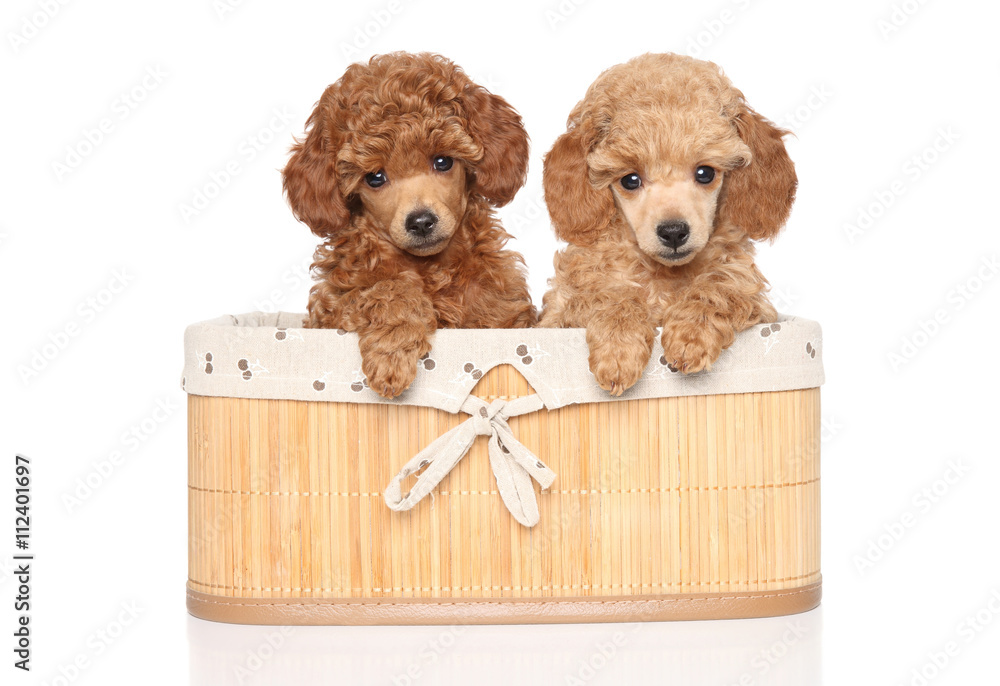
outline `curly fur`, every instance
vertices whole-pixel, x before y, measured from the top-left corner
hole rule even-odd
[[[307,122],[307,136],[292,148],[292,155],[284,171],[284,189],[295,215],[324,240],[315,253],[313,268],[316,281],[309,298],[307,327],[338,328],[359,332],[364,371],[370,388],[388,398],[399,395],[414,379],[419,358],[430,350],[430,337],[437,328],[512,328],[533,326],[537,317],[529,297],[521,255],[503,248],[509,238],[492,210],[509,202],[524,183],[527,174],[528,138],[518,114],[501,98],[474,84],[458,66],[437,55],[396,53],[373,57],[368,64],[352,64],[340,80],[327,88]],[[440,209],[443,247],[425,249],[409,244],[397,218],[402,202],[432,202]],[[453,156],[456,165],[450,174],[436,174],[430,167],[432,157]],[[387,170],[390,181],[377,191],[363,185],[366,174]]]
[[[774,321],[776,313],[766,296],[768,284],[754,263],[753,240],[773,239],[788,219],[798,180],[781,138],[784,132],[753,111],[715,64],[671,54],[647,54],[605,71],[569,116],[568,128],[545,157],[544,188],[546,201],[557,236],[570,244],[554,258],[556,273],[545,296],[540,325],[551,327],[586,327],[591,369],[601,387],[618,396],[640,378],[649,359],[657,327],[663,326],[661,339],[668,364],[688,374],[709,368],[738,332],[758,322]],[[657,220],[691,220],[691,254],[669,253],[656,239]],[[695,185],[693,169],[708,164],[718,173],[711,185]],[[640,192],[621,189],[620,179],[635,172],[644,180]]]

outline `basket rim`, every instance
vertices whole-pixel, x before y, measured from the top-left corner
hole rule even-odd
[[[527,380],[548,410],[579,403],[687,396],[791,390],[820,387],[825,381],[822,360],[822,329],[816,321],[780,314],[777,322],[754,325],[739,334],[710,369],[686,376],[667,365],[658,336],[642,379],[617,398],[600,389],[590,371],[585,329],[540,328],[520,329],[442,329],[434,334],[432,350],[420,365],[412,386],[397,398],[387,401],[366,386],[356,334],[341,330],[301,328],[302,314],[256,312],[222,317],[190,325],[185,332],[185,363],[181,387],[191,395],[240,398],[416,405],[458,412],[479,380],[493,368],[508,365]]]

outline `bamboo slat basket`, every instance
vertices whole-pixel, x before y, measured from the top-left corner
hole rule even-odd
[[[335,355],[325,344],[357,345],[342,333],[294,329],[294,315],[258,316],[214,324],[211,335],[189,328],[184,382],[189,394],[189,610],[196,616],[219,621],[268,624],[501,623],[730,618],[787,614],[815,608],[820,598],[820,399],[819,328],[806,320],[785,320],[782,341],[805,374],[781,360],[769,368],[780,384],[747,373],[738,345],[780,333],[745,332],[718,364],[733,391],[608,399],[588,388],[582,401],[551,400],[554,391],[517,359],[474,371],[467,387],[487,405],[540,395],[547,407],[505,419],[512,436],[558,478],[546,490],[532,483],[539,523],[526,527],[505,507],[485,438],[473,441],[468,453],[411,510],[395,511],[387,506],[386,486],[430,442],[473,419],[438,407],[376,401],[349,379],[359,358],[348,360],[344,389],[325,399],[332,374],[307,373],[297,381],[268,346],[284,350],[287,337],[302,337],[289,359],[301,364],[300,352]],[[552,344],[560,336],[582,336],[582,332],[547,331],[521,344],[525,332],[460,332],[472,336],[507,336],[516,353],[570,357],[578,343]],[[447,364],[449,343],[440,331],[431,355],[438,368]],[[662,381],[692,392],[683,376],[672,375]],[[254,377],[272,384],[260,398],[261,388],[251,388]],[[404,490],[413,487],[420,472],[401,478]],[[460,355],[469,353],[467,342],[455,343]],[[366,402],[343,402],[353,394]]]

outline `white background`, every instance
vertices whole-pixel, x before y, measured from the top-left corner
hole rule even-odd
[[[998,5],[984,2],[717,0],[701,3],[581,1],[479,3],[402,0],[345,3],[189,0],[157,3],[5,1],[1,27],[0,272],[3,280],[0,544],[0,681],[6,684],[247,683],[621,683],[629,681],[712,684],[964,684],[996,679],[1000,600],[997,326],[1000,278],[984,264],[1000,255],[1000,224],[996,217]],[[528,262],[534,296],[540,302],[556,246],[541,201],[541,157],[564,127],[567,114],[602,69],[645,51],[691,52],[721,64],[757,110],[798,133],[788,144],[801,184],[788,230],[759,256],[780,310],[821,321],[825,336],[823,513],[824,599],[821,609],[798,617],[734,622],[538,627],[276,629],[210,624],[186,615],[186,425],[180,381],[183,327],[221,314],[263,309],[305,310],[313,235],[293,219],[281,194],[279,171],[316,98],[352,61],[399,49],[446,54],[521,111],[533,143],[529,183],[501,215]],[[33,669],[29,676],[13,668],[13,455],[30,455],[33,467]],[[232,161],[240,172],[193,217],[181,213]],[[22,374],[43,347],[50,355],[35,375]],[[78,489],[88,476],[101,484],[90,493]],[[116,451],[122,460],[109,471],[102,466]],[[852,233],[862,211],[876,215]],[[106,292],[117,271],[126,284]],[[89,146],[103,119],[108,132]]]

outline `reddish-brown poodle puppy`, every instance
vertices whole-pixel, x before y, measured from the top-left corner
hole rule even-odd
[[[525,181],[529,140],[518,114],[506,101],[472,82],[458,66],[437,55],[395,53],[373,57],[368,64],[352,64],[338,81],[327,88],[307,122],[307,137],[295,145],[284,173],[284,189],[296,217],[325,241],[317,248],[313,270],[318,281],[310,291],[307,328],[341,328],[358,333],[367,385],[387,399],[400,395],[415,378],[418,360],[430,350],[430,337],[437,328],[512,328],[533,326],[537,315],[529,297],[521,255],[503,248],[508,238],[492,209],[507,204]]]
[[[603,72],[569,116],[568,128],[545,158],[544,195],[557,236],[570,244],[555,257],[555,274],[543,303],[542,327],[586,327],[590,367],[599,385],[617,396],[638,381],[650,357],[657,327],[663,326],[661,340],[667,363],[686,374],[709,368],[738,332],[756,323],[774,321],[777,313],[766,297],[767,282],[754,264],[752,240],[773,239],[789,216],[798,180],[782,140],[783,132],[754,111],[715,64],[673,54],[647,54]]]

